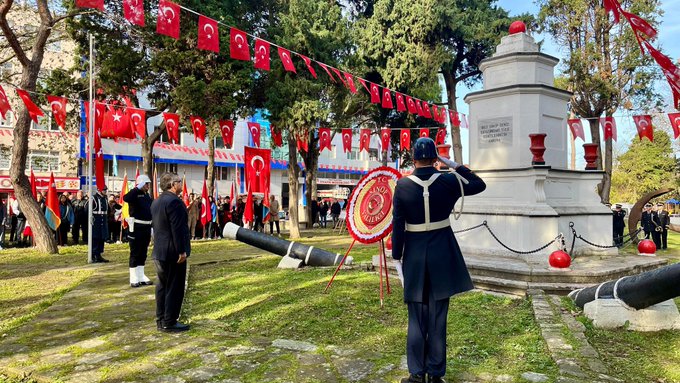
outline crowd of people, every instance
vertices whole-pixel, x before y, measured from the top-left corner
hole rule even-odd
[[[644,234],[644,239],[652,239],[655,244],[657,249],[664,250],[668,247],[667,243],[669,224],[670,226],[670,214],[663,203],[658,203],[655,205],[651,203],[646,203],[642,212],[640,220],[640,226]],[[624,233],[626,212],[623,208],[622,204],[615,204],[613,212],[613,232],[614,244],[619,247],[623,246],[624,242]]]

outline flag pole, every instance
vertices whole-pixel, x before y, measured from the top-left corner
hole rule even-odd
[[[88,149],[87,153],[88,159],[88,165],[87,182],[89,199],[88,197],[88,227],[89,227],[87,240],[88,250],[88,263],[93,263],[93,250],[92,245],[93,229],[93,201],[94,197],[93,184],[93,165],[92,156],[93,152],[94,130],[95,125],[94,122],[96,118],[94,100],[94,37],[90,32],[89,37],[89,117],[90,117],[88,122],[89,126],[88,138]]]

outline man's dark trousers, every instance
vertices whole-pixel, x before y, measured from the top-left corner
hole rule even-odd
[[[151,238],[151,225],[148,225],[136,223],[134,227],[134,233],[129,233],[128,238],[130,242],[130,252],[129,267],[134,268],[140,266],[144,266],[147,258],[147,253]]]
[[[444,377],[446,368],[446,332],[449,298],[441,300],[435,300],[430,288],[426,285],[427,296],[423,298],[423,302],[407,302],[408,314],[407,355],[409,373],[417,375],[423,375],[428,374],[433,377]]]
[[[184,288],[186,277],[187,260],[180,264],[170,261],[161,261],[154,259],[154,263],[157,271],[158,282],[156,285],[156,318],[162,326],[172,326],[176,324],[179,317],[184,295]]]

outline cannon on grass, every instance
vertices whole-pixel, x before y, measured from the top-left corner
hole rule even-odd
[[[316,247],[282,239],[244,228],[230,222],[225,225],[223,232],[223,236],[229,239],[236,240],[283,257],[287,257],[296,259],[309,266],[331,266],[338,265],[342,258],[342,255],[324,250]],[[348,257],[344,264],[352,264],[352,257]]]

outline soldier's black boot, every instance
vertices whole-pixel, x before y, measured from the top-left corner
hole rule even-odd
[[[409,374],[411,375],[407,378],[403,378],[401,381],[401,383],[426,383],[425,377],[421,375]]]

